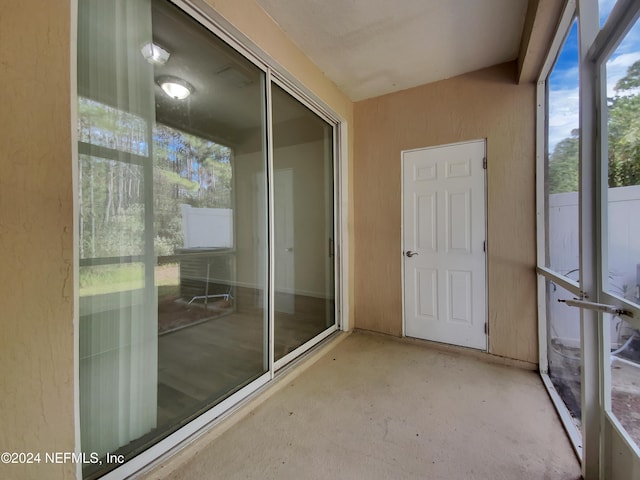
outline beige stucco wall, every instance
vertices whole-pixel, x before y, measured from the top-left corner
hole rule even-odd
[[[70,1],[26,0],[22,2],[4,2],[0,16],[0,76],[3,86],[0,114],[0,247],[3,257],[0,272],[1,307],[0,313],[0,452],[41,452],[43,463],[31,465],[0,465],[0,479],[75,478],[75,466],[71,464],[53,465],[44,463],[44,452],[74,451],[74,405],[73,270],[72,266],[73,238],[70,96]]]
[[[77,342],[73,326],[73,223],[72,154],[70,105],[73,101],[71,87],[71,24],[73,1],[27,0],[3,4],[0,19],[0,77],[3,81],[2,107],[0,111],[0,246],[3,256],[0,278],[2,304],[0,312],[0,451],[33,452],[72,452],[76,446],[74,419],[74,347]],[[353,104],[303,54],[252,0],[209,1],[218,11],[347,121],[351,130],[353,123]],[[0,465],[0,478],[59,479],[75,477],[75,464],[52,465],[43,463],[36,465]],[[352,170],[353,147],[350,143],[348,165]],[[349,210],[353,210],[353,201],[349,199]]]
[[[488,316],[490,332],[490,353],[529,362],[537,362],[537,338],[535,264],[535,164],[534,146],[535,90],[533,84],[515,85],[515,64],[510,63],[439,82],[355,103],[355,240],[358,245],[355,255],[355,327],[397,335],[402,333],[401,246],[401,150],[486,138],[488,162],[487,182],[488,196]]]

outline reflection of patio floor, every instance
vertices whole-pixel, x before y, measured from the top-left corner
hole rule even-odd
[[[166,298],[159,304],[158,323],[159,327],[158,348],[158,425],[167,425],[191,414],[198,409],[219,401],[264,372],[265,330],[264,310],[256,308],[237,309],[234,305],[235,299],[228,301],[215,299],[206,307],[201,303],[188,304],[183,298]],[[295,314],[275,313],[274,332],[274,359],[279,359],[326,329],[325,301],[299,295],[294,298]]]
[[[228,314],[233,311],[231,303],[223,299],[211,299],[206,306],[203,302],[188,304],[187,301],[176,295],[159,299],[158,304],[158,333],[163,334],[192,325]]]
[[[620,358],[612,357],[611,372],[611,401],[613,413],[637,445],[640,445],[640,347],[640,339],[636,339],[629,347]],[[550,376],[555,387],[567,406],[577,425],[580,425],[581,412],[580,367],[579,350],[559,344],[554,342],[553,349],[550,353]]]

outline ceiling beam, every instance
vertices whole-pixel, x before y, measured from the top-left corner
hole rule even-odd
[[[517,64],[517,83],[523,83],[536,82],[553,38],[565,4],[565,0],[529,0],[520,47]]]

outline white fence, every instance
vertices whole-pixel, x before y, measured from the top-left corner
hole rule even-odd
[[[610,292],[636,302],[639,293],[640,271],[640,186],[628,186],[608,189],[608,247],[604,253],[608,258],[609,272],[608,279]],[[550,267],[574,280],[578,279],[579,271],[578,192],[554,194],[549,196],[549,222],[548,229],[549,241]],[[558,298],[572,298],[571,294],[552,284],[549,294],[550,332],[551,338],[558,338],[565,344],[579,346],[580,331],[579,326],[579,309],[568,307],[558,302]],[[612,342],[617,340],[617,320],[612,325]]]
[[[182,208],[182,222],[184,241],[184,248],[229,248],[233,247],[233,213],[231,209],[209,208],[195,208],[183,203]]]

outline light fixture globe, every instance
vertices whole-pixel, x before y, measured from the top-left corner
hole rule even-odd
[[[165,65],[169,59],[170,55],[168,51],[156,44],[152,42],[148,42],[141,47],[141,52],[143,56],[147,61],[153,65],[159,65],[157,66]]]
[[[188,82],[180,78],[172,76],[161,76],[156,79],[157,84],[160,86],[167,96],[177,100],[185,100],[190,94],[194,92],[194,87]]]

